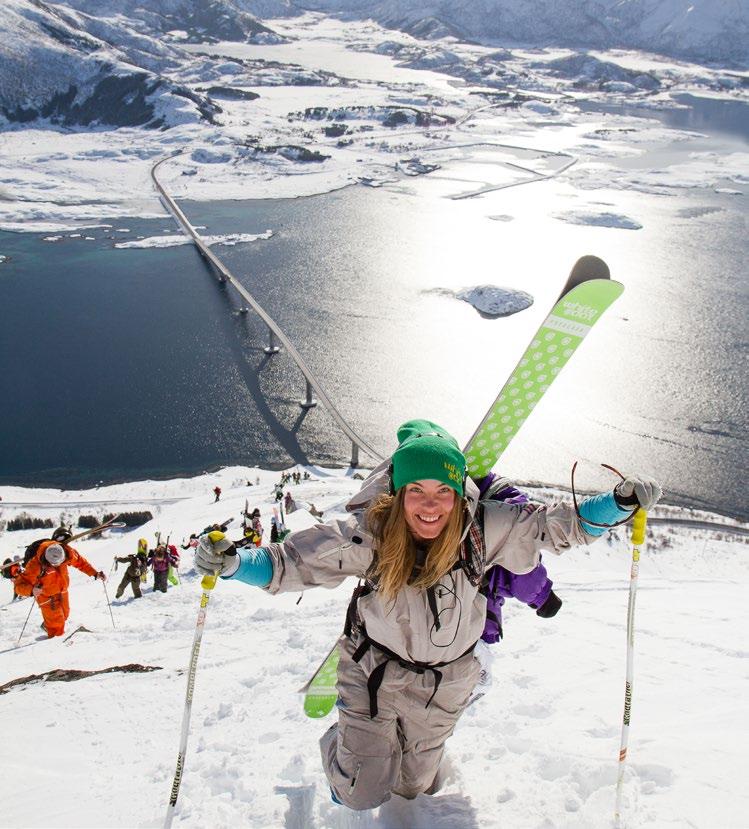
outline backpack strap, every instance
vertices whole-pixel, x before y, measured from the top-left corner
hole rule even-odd
[[[353,592],[347,608],[344,630],[344,635],[351,638],[353,633],[360,630],[362,624],[358,614],[357,606],[359,598],[372,592],[372,588],[368,582],[359,580],[359,581]]]
[[[486,546],[484,534],[484,514],[483,505],[479,503],[474,517],[469,527],[468,532],[461,543],[458,566],[454,569],[463,569],[471,584],[475,586],[482,586],[486,562]]]
[[[372,561],[354,589],[347,608],[344,630],[344,635],[351,638],[353,633],[360,632],[363,626],[358,614],[357,606],[359,598],[367,595],[377,590],[378,579],[374,576],[377,564],[377,551],[373,550]]]

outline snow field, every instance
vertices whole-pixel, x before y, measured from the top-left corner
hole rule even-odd
[[[448,745],[445,789],[437,795],[408,802],[398,798],[371,812],[355,814],[330,802],[316,743],[335,715],[317,722],[304,717],[298,690],[340,632],[353,582],[328,590],[273,597],[238,583],[220,582],[211,595],[198,668],[189,746],[175,823],[176,827],[355,827],[465,829],[469,827],[598,827],[612,825],[623,700],[629,548],[621,530],[618,539],[544,560],[564,605],[556,618],[544,621],[518,602],[505,606],[505,640],[494,648],[494,684],[485,697],[467,709]],[[37,643],[39,612],[34,609],[20,649],[12,648],[29,608],[28,599],[0,611],[0,683],[57,668],[96,669],[132,663],[161,667],[152,673],[111,673],[67,683],[40,683],[14,689],[5,696],[5,740],[1,749],[3,826],[161,826],[174,771],[188,664],[200,594],[199,581],[183,551],[181,587],[112,602],[117,628],[113,631],[101,585],[72,572],[70,633],[81,623],[97,632]],[[635,675],[624,812],[627,826],[739,827],[745,825],[747,756],[740,738],[748,723],[744,699],[747,615],[742,599],[747,567],[744,544],[689,530],[652,530],[641,561],[635,636]],[[270,493],[279,473],[233,468],[190,480],[119,485],[86,492],[57,493],[58,502],[85,503],[120,498],[152,505],[155,521],[116,537],[79,543],[82,553],[108,573],[113,554],[127,554],[159,528],[178,542],[210,523],[236,516],[228,534],[236,537],[245,500],[259,507],[267,531],[274,502]],[[310,469],[316,480],[285,488],[331,517],[360,484],[342,472]],[[0,536],[0,552],[6,557],[24,536],[39,537],[39,530]],[[306,526],[314,519],[301,510],[288,516],[288,525]],[[215,505],[210,491],[217,482],[224,491]],[[112,599],[122,567],[107,584]],[[51,503],[56,493],[46,490],[36,500]],[[11,500],[9,488],[0,488],[4,505]],[[31,509],[59,514],[60,506]],[[2,582],[2,599],[9,600],[8,582]],[[261,486],[245,486],[260,473]],[[14,487],[14,503],[24,492]]]

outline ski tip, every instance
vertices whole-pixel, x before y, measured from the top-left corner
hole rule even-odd
[[[586,281],[592,279],[610,279],[610,269],[604,260],[594,255],[584,255],[577,260],[571,271],[570,277],[574,277],[580,281]]]
[[[580,284],[595,279],[610,279],[610,271],[606,263],[600,258],[594,255],[584,255],[577,260],[573,266],[567,281],[560,294],[559,299],[576,287]]]

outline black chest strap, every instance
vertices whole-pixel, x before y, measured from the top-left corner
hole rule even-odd
[[[382,684],[388,664],[393,661],[405,669],[420,675],[431,672],[434,678],[434,688],[424,708],[430,705],[440,686],[443,674],[439,669],[451,664],[472,652],[476,644],[475,642],[459,656],[454,659],[436,663],[412,662],[404,659],[396,653],[367,636],[365,631],[362,632],[363,638],[352,656],[354,662],[358,663],[372,646],[383,653],[386,659],[375,667],[368,678],[367,685],[370,703],[370,716],[373,720],[378,715],[378,691]]]

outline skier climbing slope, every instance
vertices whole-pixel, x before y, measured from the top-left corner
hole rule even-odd
[[[517,574],[530,571],[538,562],[542,548],[558,554],[574,545],[588,544],[604,532],[604,528],[632,515],[636,507],[650,508],[660,499],[660,488],[650,477],[630,475],[612,491],[581,502],[579,516],[569,504],[517,505],[480,500],[478,490],[466,473],[466,462],[453,437],[435,423],[415,419],[399,427],[397,451],[366,480],[360,493],[347,503],[348,521],[331,521],[291,535],[273,547],[237,551],[222,532],[204,535],[196,552],[196,567],[207,575],[220,571],[223,579],[237,579],[274,593],[337,585],[350,575],[361,580],[352,598],[344,634],[339,643],[341,658],[338,668],[339,719],[321,738],[322,761],[334,801],[355,810],[374,809],[395,794],[410,798],[439,791],[444,780],[440,770],[445,745],[467,703],[481,669],[472,652],[485,626],[486,600],[479,590],[484,572],[496,563]]]

